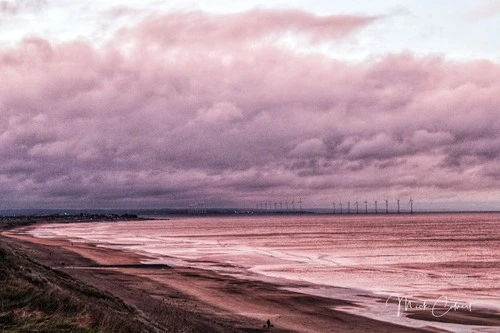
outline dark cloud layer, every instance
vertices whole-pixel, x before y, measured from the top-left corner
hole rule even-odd
[[[500,65],[489,61],[453,62],[439,56],[418,57],[408,53],[391,55],[354,64],[284,46],[282,38],[293,32],[305,43],[335,42],[372,23],[376,18],[338,16],[320,17],[297,11],[253,11],[239,14],[214,16],[198,12],[172,14],[147,19],[136,27],[121,30],[107,45],[99,47],[80,41],[52,44],[42,39],[27,39],[15,47],[0,51],[0,188],[2,207],[121,207],[182,206],[201,199],[213,205],[255,205],[256,201],[301,198],[309,204],[327,205],[332,200],[409,195],[430,199],[443,196],[474,197],[497,194],[500,171]]]

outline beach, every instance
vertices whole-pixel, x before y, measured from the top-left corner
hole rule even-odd
[[[273,332],[364,332],[368,331],[381,332],[428,332],[433,330],[414,329],[357,316],[334,310],[336,306],[347,305],[343,300],[334,300],[281,290],[272,284],[253,281],[244,281],[198,269],[188,268],[174,268],[158,265],[150,266],[140,264],[140,257],[133,253],[96,247],[92,245],[80,243],[73,243],[63,239],[39,239],[25,234],[26,229],[3,232],[3,236],[23,245],[33,259],[42,263],[70,274],[74,278],[117,296],[146,314],[149,318],[162,324],[168,331],[219,332],[246,332],[262,330],[266,320],[270,318]]]
[[[225,270],[201,269],[199,263],[174,265],[159,261],[157,257],[143,252],[126,250],[126,244],[101,244],[96,241],[84,241],[80,239],[59,237],[34,237],[33,234],[47,231],[42,225],[26,227],[4,232],[3,236],[23,244],[34,260],[67,273],[76,279],[110,293],[136,308],[167,331],[218,332],[254,332],[263,331],[265,322],[269,319],[275,332],[430,332],[456,331],[444,329],[436,323],[452,324],[453,328],[459,327],[464,332],[493,332],[500,327],[500,320],[498,312],[484,308],[480,309],[452,311],[438,317],[445,310],[440,302],[440,313],[419,307],[419,301],[408,298],[412,304],[408,309],[395,295],[390,299],[370,292],[358,290],[354,301],[340,293],[326,297],[323,293],[305,292],[310,284],[297,281],[288,281],[285,289],[282,284],[235,274],[220,274]],[[375,314],[365,315],[378,309],[391,312],[391,317]],[[100,223],[92,226],[94,232],[100,228],[115,227],[114,225]],[[408,324],[409,318],[417,319],[418,325]],[[134,222],[125,222],[129,229],[135,226]],[[395,315],[398,309],[405,314],[400,317]],[[59,227],[53,224],[45,226],[54,229]]]

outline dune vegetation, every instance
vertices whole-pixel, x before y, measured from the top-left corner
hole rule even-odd
[[[74,279],[64,272],[54,270],[32,260],[20,249],[14,248],[12,244],[0,236],[0,332],[73,332],[77,333],[92,332],[154,332],[158,330],[151,324],[136,310],[115,297]]]

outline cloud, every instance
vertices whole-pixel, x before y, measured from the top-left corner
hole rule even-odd
[[[115,6],[105,11],[104,15],[109,18],[113,19],[117,19],[122,17],[126,17],[138,15],[137,14],[142,11],[139,9],[126,6]]]
[[[85,40],[56,44],[33,37],[0,52],[0,80],[9,83],[0,86],[0,189],[3,207],[132,207],[183,206],[197,200],[208,201],[212,205],[238,205],[254,207],[255,203],[278,198],[302,197],[307,204],[330,204],[332,199],[360,196],[372,197],[411,194],[415,197],[462,196],[482,192],[497,195],[499,152],[500,64],[488,61],[455,62],[439,56],[416,56],[409,53],[394,54],[354,64],[284,46],[277,40],[265,40],[269,34],[292,30],[317,40],[345,37],[363,25],[336,25],[337,17],[321,18],[305,13],[254,12],[220,16],[197,13],[182,13],[150,18],[137,26],[118,33],[115,39],[105,45],[95,46]]]
[[[243,112],[238,107],[231,103],[225,102],[219,102],[208,108],[203,108],[198,111],[195,120],[204,123],[214,124],[214,125],[227,123],[236,121],[243,118]]]
[[[47,5],[47,0],[11,0],[13,1],[2,0],[0,3],[0,13],[14,15],[26,11],[33,11],[37,12]]]
[[[351,147],[349,151],[349,155],[354,159],[369,158],[383,158],[392,157],[396,156],[401,155],[402,148],[399,148],[400,144],[388,135],[385,133],[379,133],[372,137],[363,138],[357,142]]]
[[[495,0],[483,4],[466,13],[464,16],[467,20],[476,21],[490,18],[496,16],[500,14],[500,1]]]
[[[308,139],[296,145],[290,153],[291,156],[302,158],[312,157],[319,156],[323,156],[327,153],[327,148],[322,140],[317,138],[311,138],[313,139]]]
[[[122,29],[120,35],[126,41],[131,39],[138,40],[149,47],[156,46],[166,46],[171,49],[174,45],[197,45],[214,47],[214,43],[218,43],[216,49],[227,43],[231,45],[273,41],[289,34],[295,34],[300,36],[310,43],[328,42],[346,37],[358,30],[376,21],[379,17],[339,15],[320,16],[297,10],[264,10],[257,9],[247,12],[231,14],[208,14],[204,12],[178,12],[147,19],[136,27]]]

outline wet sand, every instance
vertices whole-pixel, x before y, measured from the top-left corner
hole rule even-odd
[[[84,282],[116,296],[143,312],[147,317],[171,331],[206,332],[251,332],[268,331],[262,327],[268,318],[274,326],[270,330],[276,332],[436,332],[441,331],[431,327],[419,328],[412,328],[355,315],[335,309],[344,306],[357,306],[344,300],[319,297],[283,290],[275,284],[239,279],[200,269],[171,267],[164,265],[143,265],[140,261],[148,258],[134,253],[97,247],[87,243],[72,243],[65,239],[39,239],[24,233],[29,227],[2,233],[3,235],[23,245],[34,260],[53,268],[59,269]],[[478,320],[489,325],[500,325],[497,313],[475,314],[475,319],[463,315],[459,318],[451,316],[447,319],[466,322],[472,319],[477,326]],[[415,313],[415,316],[425,316],[425,313]],[[427,321],[433,318],[419,318]]]

